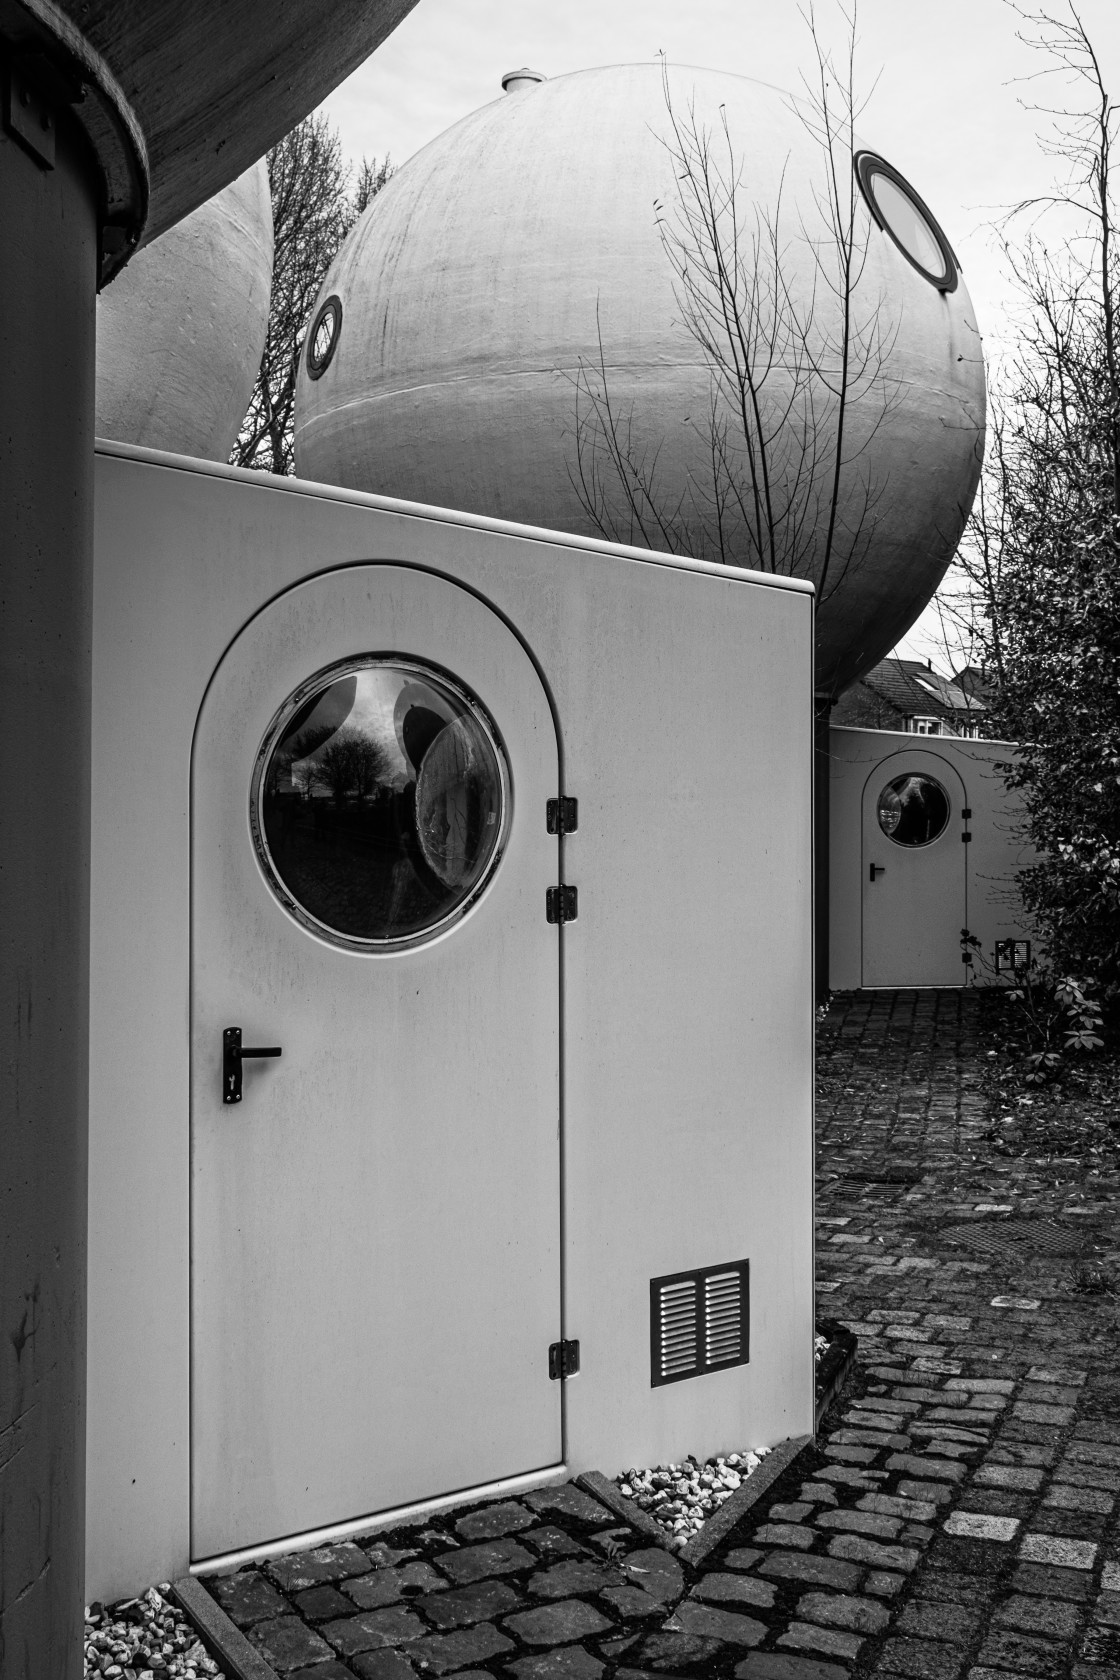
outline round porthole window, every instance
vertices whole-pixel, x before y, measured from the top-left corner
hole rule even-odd
[[[856,155],[854,164],[861,189],[876,222],[887,234],[910,263],[942,292],[953,291],[958,283],[958,267],[952,250],[944,234],[923,201],[901,174],[877,154],[863,150]]]
[[[258,753],[251,795],[251,828],[265,877],[285,909],[310,930],[349,949],[386,950],[429,939],[465,914],[486,887],[499,861],[509,823],[511,781],[501,738],[477,698],[449,674],[405,658],[368,656],[319,672],[292,695],[275,718]]]
[[[877,802],[878,823],[883,833],[896,844],[908,847],[920,847],[932,843],[943,833],[949,822],[950,804],[944,788],[932,777],[922,774],[896,776],[882,791]]]
[[[331,295],[319,309],[307,337],[307,370],[310,378],[317,379],[326,371],[336,351],[342,324],[342,306],[339,297]]]

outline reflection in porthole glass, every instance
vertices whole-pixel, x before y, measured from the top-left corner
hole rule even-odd
[[[943,787],[931,777],[921,774],[897,776],[882,791],[877,802],[877,815],[880,828],[885,835],[900,846],[918,847],[929,844],[940,836],[948,824],[950,813],[949,799]]]
[[[449,676],[408,660],[372,657],[321,673],[293,695],[270,730],[258,757],[252,800],[253,832],[269,882],[290,912],[307,925],[347,946],[372,948],[411,943],[460,917],[481,891],[496,864],[508,819],[509,778],[497,733],[476,699]]]

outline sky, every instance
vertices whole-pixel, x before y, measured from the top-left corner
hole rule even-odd
[[[990,357],[1007,340],[1014,293],[999,253],[995,225],[1011,205],[1050,189],[1057,167],[1039,142],[1052,132],[1051,118],[1028,107],[1059,103],[1069,95],[1051,79],[1037,79],[1044,59],[1015,38],[1026,27],[1004,0],[858,0],[857,82],[868,92],[859,137],[898,168],[930,206],[957,253]],[[503,73],[525,64],[549,77],[608,64],[649,60],[664,52],[672,62],[731,70],[796,91],[813,56],[799,0],[606,0],[566,0],[562,6],[535,0],[421,0],[376,53],[330,96],[322,108],[340,132],[344,153],[353,160],[389,154],[397,166],[463,116],[500,96]],[[1100,59],[1107,87],[1120,98],[1120,4],[1115,0],[1080,0],[1079,12]],[[899,650],[946,664],[928,612]],[[823,42],[842,46],[846,30],[835,0],[816,0],[817,30]],[[1048,0],[1054,14],[1065,15],[1065,0]]]

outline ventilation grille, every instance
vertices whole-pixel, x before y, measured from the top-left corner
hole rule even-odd
[[[749,1262],[744,1260],[653,1279],[650,1284],[651,1326],[651,1385],[655,1387],[744,1363],[749,1361]]]

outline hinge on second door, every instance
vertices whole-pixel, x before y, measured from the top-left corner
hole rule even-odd
[[[551,1380],[559,1380],[577,1374],[580,1368],[580,1345],[578,1340],[561,1340],[550,1345],[548,1357],[549,1363],[549,1376]]]
[[[576,832],[578,828],[578,800],[573,797],[549,798],[546,803],[546,826],[548,834],[565,835]]]
[[[552,924],[561,924],[574,921],[578,916],[578,892],[576,886],[562,884],[548,888],[546,892],[546,920]]]

